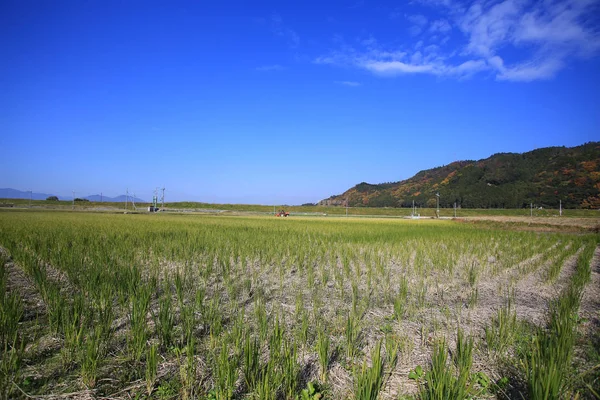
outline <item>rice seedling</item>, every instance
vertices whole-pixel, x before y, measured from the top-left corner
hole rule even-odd
[[[0,272],[0,348],[4,351],[9,348],[18,332],[18,325],[23,315],[24,311],[21,299],[18,295],[9,293],[6,287],[6,275],[3,263]]]
[[[249,336],[251,335],[246,335],[244,342],[243,358],[242,369],[245,383],[247,388],[251,391],[255,389],[260,379],[260,348],[256,339]]]
[[[356,355],[359,342],[359,338],[360,332],[358,329],[357,322],[353,314],[349,313],[347,317],[346,324],[346,329],[345,333],[346,341],[346,357],[350,360]]]
[[[232,398],[235,388],[235,384],[238,377],[239,358],[235,355],[231,356],[228,350],[228,343],[223,343],[218,353],[213,355],[213,373],[215,381],[215,392],[216,398],[226,400]]]
[[[398,355],[401,347],[401,343],[399,338],[392,334],[385,335],[385,363],[389,368],[391,372],[396,366],[398,362]]]
[[[82,380],[85,385],[90,388],[94,388],[97,382],[102,353],[102,332],[99,330],[91,330],[88,334],[83,345],[80,357],[81,375]]]
[[[502,353],[514,342],[515,336],[518,331],[518,325],[515,311],[512,306],[512,303],[509,297],[505,306],[499,309],[496,316],[492,320],[490,325],[485,327],[485,338],[488,349],[501,353]]]
[[[381,356],[381,340],[375,346],[372,352],[371,359],[372,366],[367,367],[366,361],[364,361],[360,370],[355,368],[354,375],[354,397],[358,400],[376,400],[383,385],[384,373],[384,362]]]
[[[170,292],[166,292],[160,298],[157,312],[154,315],[155,328],[162,348],[167,349],[173,344],[173,333],[175,325],[175,320],[172,308],[172,302]]]
[[[282,376],[282,388],[286,398],[291,399],[295,397],[297,391],[299,379],[299,374],[300,368],[297,361],[297,347],[295,343],[291,343],[287,341],[284,341],[281,364],[282,368],[281,374]]]
[[[150,397],[154,388],[157,377],[158,356],[156,344],[151,344],[153,345],[149,346],[146,355],[146,361],[145,376],[146,386],[147,392]]]
[[[320,376],[321,382],[326,382],[330,358],[330,339],[328,334],[320,327],[317,332],[317,336],[316,349],[318,356],[320,368]]]
[[[181,397],[184,399],[189,399],[194,397],[196,390],[196,363],[195,359],[196,341],[193,336],[188,343],[183,348],[177,347],[175,349],[175,354],[177,358],[179,366],[179,377],[181,384]]]
[[[11,398],[11,393],[15,392],[15,388],[13,384],[18,378],[20,372],[26,344],[25,340],[15,333],[12,339],[7,341],[2,349],[2,356],[0,359],[0,399],[7,399]]]
[[[150,300],[151,293],[147,286],[144,285],[136,289],[137,295],[131,298],[129,310],[129,318],[131,327],[128,339],[128,346],[130,358],[134,361],[139,361],[144,353],[146,346],[146,342],[148,338],[148,332],[146,319]]]

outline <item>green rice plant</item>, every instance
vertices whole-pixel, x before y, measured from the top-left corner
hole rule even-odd
[[[251,391],[255,389],[260,379],[260,349],[257,340],[247,335],[244,342],[243,357],[242,370],[246,387]]]
[[[99,293],[98,299],[93,308],[92,314],[96,316],[96,325],[97,329],[100,329],[101,335],[104,341],[108,341],[113,333],[112,324],[115,318],[115,312],[113,306],[113,302],[112,289],[109,282],[101,285]]]
[[[475,383],[483,380],[479,377],[485,377],[485,374],[471,374],[472,364],[473,338],[464,336],[463,331],[459,328],[457,335],[457,346],[452,359],[452,363],[448,363],[448,349],[444,339],[435,341],[432,354],[430,370],[426,372],[419,366],[409,373],[409,378],[416,380],[419,385],[419,398],[430,400],[448,400],[455,399],[459,400],[475,398],[481,394],[481,390],[476,390]]]
[[[269,362],[265,368],[256,387],[255,392],[257,398],[261,400],[277,400],[277,393],[279,388],[279,384],[275,375],[273,365]]]
[[[314,267],[312,263],[309,263],[307,267],[307,274],[308,288],[313,289],[315,286],[315,278]]]
[[[398,319],[399,320],[403,319],[406,311],[405,308],[406,300],[399,294],[398,293],[394,299],[393,305],[394,311],[394,318]]]
[[[213,296],[207,307],[205,309],[205,314],[204,318],[205,326],[209,332],[211,336],[215,337],[219,336],[221,332],[223,327],[222,323],[221,301],[219,296]]]
[[[271,333],[269,337],[269,344],[270,360],[272,360],[276,363],[280,362],[281,354],[281,348],[282,346],[284,333],[279,321],[279,317],[277,317]]]
[[[325,383],[327,379],[327,375],[330,359],[330,340],[329,335],[325,332],[323,328],[319,328],[317,334],[316,350],[318,355],[319,362],[320,368],[320,378],[321,382]]]
[[[232,327],[230,332],[228,336],[228,341],[230,345],[236,353],[236,357],[241,357],[243,352],[244,339],[245,331],[245,314],[243,308],[241,311],[237,311],[233,312],[238,315],[237,316]]]
[[[458,373],[457,379],[454,383],[456,390],[455,392],[457,396],[466,396],[469,390],[469,380],[471,376],[471,369],[473,360],[472,355],[474,342],[472,337],[466,337],[462,329],[460,327],[457,332],[456,346],[456,350],[453,356],[453,361]]]
[[[347,317],[346,324],[345,336],[346,340],[346,357],[350,360],[356,355],[359,342],[359,338],[360,332],[358,329],[357,322],[353,314],[349,313]]]
[[[477,261],[473,261],[469,267],[467,273],[468,271],[468,281],[471,288],[473,288],[477,282],[479,274],[479,269],[476,262]]]
[[[268,330],[268,322],[266,308],[264,302],[259,298],[255,303],[255,307],[254,311],[255,313],[255,318],[257,322],[259,335],[261,340],[265,340],[267,336]]]
[[[359,294],[359,290],[357,281],[356,280],[352,280],[351,286],[352,290],[352,312],[354,315],[358,315]]]
[[[301,291],[296,292],[295,303],[295,318],[300,319],[302,314],[304,311],[304,305],[303,296]]]
[[[360,370],[355,367],[354,374],[354,397],[358,400],[376,400],[382,387],[384,378],[384,362],[381,356],[381,341],[378,341],[373,350],[371,356],[371,366],[367,367],[366,361],[364,361]]]
[[[183,304],[180,309],[181,325],[181,343],[184,344],[189,342],[194,335],[194,331],[196,326],[196,319],[193,307],[190,305]]]
[[[62,321],[63,325],[62,330],[64,334],[64,345],[60,352],[63,359],[63,365],[66,366],[70,365],[76,356],[82,344],[84,331],[84,310],[83,297],[80,295],[76,295],[70,307],[69,311],[64,313],[64,317]]]
[[[184,283],[185,275],[181,274],[180,271],[176,271],[175,277],[174,281],[177,297],[180,307],[183,305],[185,297],[184,292]]]
[[[137,293],[136,295],[131,297],[129,309],[130,329],[127,342],[130,357],[134,361],[139,361],[144,353],[146,348],[146,343],[148,336],[147,323],[146,319],[150,300],[151,293],[148,287],[144,285],[142,287],[134,289]]]
[[[223,343],[218,354],[215,354],[213,358],[213,373],[215,380],[215,393],[217,399],[230,400],[233,396],[234,390],[238,375],[239,358],[236,355],[230,356],[228,349],[228,344]]]
[[[6,338],[3,346],[0,350],[0,400],[14,398],[10,395],[14,392],[14,388],[13,382],[17,381],[21,371],[22,362],[24,355],[26,342],[23,337],[20,337],[17,332],[14,332],[12,339]]]
[[[172,307],[172,302],[170,292],[166,292],[159,298],[158,310],[154,313],[153,317],[155,324],[155,329],[162,348],[165,349],[169,348],[173,342],[173,334],[175,323],[174,313]]]
[[[566,367],[565,361],[571,357],[571,350],[564,346],[568,346],[572,344],[560,340],[566,338],[555,337],[542,331],[537,334],[534,339],[531,347],[531,352],[526,358],[524,363],[526,374],[528,393],[531,399],[557,399],[562,398],[565,383]]]
[[[196,386],[196,362],[195,358],[196,344],[195,337],[192,336],[189,342],[183,348],[177,347],[175,348],[175,352],[179,365],[179,377],[181,384],[181,398],[186,399],[194,398]]]
[[[398,295],[402,300],[406,301],[408,298],[408,282],[407,278],[404,274],[400,279]]]
[[[5,282],[0,283],[0,350],[9,348],[9,346],[14,340],[19,328],[19,323],[24,313],[22,302],[20,297],[15,294],[11,294],[7,291]],[[3,276],[4,269],[1,272]]]
[[[303,345],[307,345],[309,341],[309,336],[310,332],[309,331],[310,327],[309,322],[309,318],[308,314],[306,310],[302,313],[301,322],[299,326],[299,336],[300,340]]]
[[[420,392],[420,397],[425,400],[457,399],[456,400],[464,399],[464,396],[460,397],[456,392],[454,383],[456,379],[453,375],[452,370],[447,363],[447,349],[445,340],[439,340],[434,345],[431,361],[431,369],[425,375],[425,383]]]
[[[418,308],[422,308],[425,307],[426,303],[426,299],[427,291],[428,291],[427,284],[423,281],[421,283],[419,291],[417,293],[416,303]]]
[[[94,388],[97,382],[98,374],[102,353],[102,331],[98,329],[94,329],[89,331],[82,348],[80,356],[81,374],[82,380],[87,387]]]
[[[287,399],[292,399],[294,398],[298,388],[300,367],[297,361],[297,347],[295,343],[289,343],[288,341],[284,341],[281,363],[283,380],[282,385],[283,391]]]
[[[489,349],[501,353],[505,352],[514,342],[516,333],[518,332],[518,327],[516,313],[512,306],[512,302],[509,298],[506,305],[499,309],[496,316],[492,319],[491,324],[484,329],[486,343]]]
[[[67,308],[67,304],[65,298],[61,294],[59,289],[55,286],[51,284],[47,284],[43,293],[45,293],[44,300],[46,307],[50,329],[58,334],[63,326],[64,313]]]
[[[151,395],[155,385],[157,377],[158,356],[156,343],[148,347],[148,350],[146,354],[146,363],[145,374],[146,388],[149,397]]]
[[[473,308],[477,305],[478,299],[478,288],[476,287],[471,289],[468,300],[468,306],[469,308]]]
[[[392,334],[385,335],[385,363],[389,368],[391,372],[396,366],[398,361],[398,354],[400,350],[401,344],[400,339],[396,336]]]

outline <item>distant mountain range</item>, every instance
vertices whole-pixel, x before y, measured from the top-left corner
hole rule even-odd
[[[479,160],[457,161],[445,166],[421,171],[411,178],[396,182],[377,184],[361,183],[349,189],[342,194],[320,201],[319,205],[386,207],[411,207],[413,201],[420,207],[435,207],[438,193],[441,207],[453,207],[456,202],[457,207],[474,208],[523,208],[531,205],[558,208],[561,201],[563,207],[600,209],[600,142],[591,142],[574,148],[558,147],[543,148],[524,153],[498,153],[486,159]]]
[[[22,191],[10,188],[0,188],[0,198],[9,199],[29,199],[38,200],[45,200],[51,196],[57,196],[59,200],[68,201],[72,200],[72,196],[59,196],[51,194],[32,192],[31,195],[29,191]],[[121,195],[116,197],[112,197],[97,195],[91,195],[84,197],[80,197],[88,200],[91,202],[125,202],[127,197],[126,195]],[[144,203],[146,202],[144,200],[136,197],[129,196],[127,201],[132,201],[132,198],[135,202]]]

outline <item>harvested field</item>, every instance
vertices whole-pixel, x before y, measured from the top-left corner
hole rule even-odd
[[[2,319],[1,323],[0,398],[55,396],[63,398],[92,398],[311,399],[318,393],[329,399],[363,399],[436,398],[434,393],[444,393],[449,398],[538,398],[546,383],[543,376],[558,382],[550,387],[547,395],[592,397],[598,379],[580,373],[595,361],[583,348],[593,340],[598,319],[598,236],[590,233],[544,232],[436,220],[280,218],[238,216],[109,214],[4,210],[0,214]],[[541,344],[557,353],[541,352]],[[557,375],[547,374],[549,362]],[[580,303],[583,320],[577,319]]]

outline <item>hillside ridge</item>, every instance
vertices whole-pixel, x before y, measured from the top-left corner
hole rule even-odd
[[[549,147],[536,149],[525,153],[496,153],[485,159],[455,161],[450,164],[420,171],[410,178],[396,182],[373,184],[362,182],[342,193],[320,201],[318,205],[361,207],[411,207],[413,202],[420,207],[436,207],[436,193],[439,193],[440,207],[485,208],[521,208],[530,206],[558,208],[560,203],[566,208],[600,208],[600,142],[589,142],[575,147]]]

